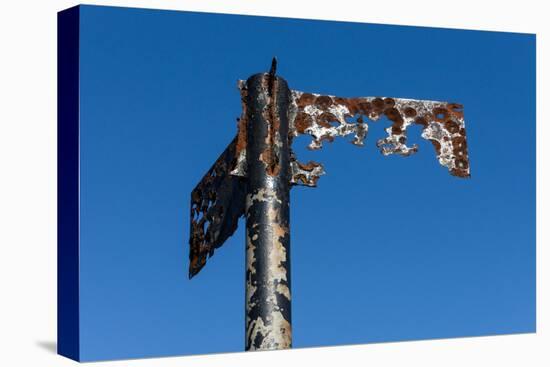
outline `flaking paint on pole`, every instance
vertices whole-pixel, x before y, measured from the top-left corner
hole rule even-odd
[[[289,218],[290,164],[288,110],[290,91],[285,80],[275,76],[273,68],[271,73],[257,74],[246,80],[245,88],[247,109],[247,190],[245,207],[246,225],[246,339],[245,350],[260,350],[283,349],[291,347],[290,245]]]

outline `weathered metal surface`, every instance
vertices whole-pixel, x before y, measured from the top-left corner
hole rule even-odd
[[[199,272],[205,264],[208,257],[213,255],[214,249],[219,247],[233,234],[237,227],[239,217],[244,215],[246,183],[244,179],[229,174],[229,170],[235,163],[237,139],[236,137],[225,150],[191,193],[190,257],[189,278],[191,278]]]
[[[397,154],[405,157],[417,152],[418,145],[407,146],[407,128],[413,124],[422,126],[421,136],[433,144],[439,163],[448,168],[451,174],[460,177],[470,177],[470,168],[462,104],[383,97],[367,97],[347,98],[292,91],[284,115],[288,117],[289,129],[289,159],[289,184],[315,187],[319,177],[325,173],[322,164],[311,161],[305,164],[298,161],[290,146],[294,137],[306,134],[312,137],[309,149],[320,149],[325,141],[331,142],[337,137],[353,136],[352,143],[362,147],[368,131],[367,121],[376,121],[384,116],[392,123],[386,130],[388,136],[376,142],[383,155]],[[238,134],[192,194],[191,252],[190,278],[204,266],[208,256],[212,256],[214,249],[220,246],[235,231],[239,217],[244,213],[244,183],[247,177],[248,133],[249,107],[251,99],[245,81],[239,81],[238,87],[241,95],[242,113],[238,123]],[[271,170],[278,167],[272,163],[278,158],[273,149],[263,152],[262,159],[271,162]]]
[[[300,163],[291,149],[293,139],[300,135],[311,135],[310,149],[320,149],[325,141],[331,142],[337,137],[352,136],[351,143],[362,147],[368,131],[367,121],[376,121],[385,116],[392,124],[385,130],[389,136],[377,141],[376,145],[384,155],[396,154],[408,156],[418,151],[417,145],[407,146],[407,128],[414,123],[422,126],[421,136],[433,144],[439,162],[449,170],[451,174],[460,177],[470,177],[470,170],[462,105],[454,103],[380,97],[345,98],[289,90],[285,80],[275,76],[276,63],[274,59],[270,73],[258,74],[238,83],[241,96],[242,113],[238,121],[238,132],[236,136],[191,194],[191,221],[189,277],[196,275],[214,252],[236,229],[239,217],[246,214],[246,311],[245,350],[288,349],[292,344],[291,316],[290,271],[289,192],[292,185],[316,186],[318,178],[325,173],[322,164],[314,162]]]
[[[338,136],[354,135],[352,143],[363,147],[363,141],[367,134],[369,128],[364,120],[377,121],[384,115],[393,124],[385,130],[389,134],[386,138],[378,140],[377,144],[383,155],[398,154],[406,157],[418,151],[417,144],[408,147],[406,130],[412,124],[417,124],[423,127],[421,136],[433,143],[439,163],[448,168],[451,174],[460,177],[470,177],[470,169],[462,104],[383,97],[369,97],[347,98],[292,91],[291,109],[293,118],[290,124],[291,136],[307,134],[313,137],[308,149],[321,149],[323,141],[331,142]],[[292,182],[300,184],[304,181],[294,175],[302,175],[301,170],[293,170]],[[313,172],[304,184],[310,186],[319,178]]]
[[[316,162],[310,161],[305,164],[297,161],[293,153],[291,154],[290,167],[291,172],[290,177],[290,183],[294,185],[302,185],[306,186],[315,187],[320,176],[325,174],[322,164]]]
[[[236,138],[235,156],[235,160],[230,172],[231,175],[246,177],[246,156],[247,134],[247,123],[248,117],[247,101],[247,90],[245,81],[239,80],[237,84],[241,97],[241,102],[242,110],[240,118],[238,120],[238,129]]]
[[[290,265],[289,200],[290,183],[289,179],[290,165],[288,139],[288,116],[287,112],[290,96],[290,92],[285,81],[271,74],[257,74],[248,79],[244,87],[246,91],[248,111],[246,158],[247,164],[246,225],[246,335],[245,350],[260,350],[291,348]]]

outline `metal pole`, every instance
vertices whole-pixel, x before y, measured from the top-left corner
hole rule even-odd
[[[245,350],[269,350],[291,348],[290,257],[289,210],[290,171],[288,108],[291,94],[285,80],[275,76],[275,61],[270,73],[252,75],[246,82],[247,126],[247,190],[245,211],[246,221],[246,336]]]
[[[421,136],[434,144],[438,161],[457,177],[471,177],[462,104],[383,97],[362,97],[346,98],[289,90],[285,80],[275,75],[276,63],[274,58],[270,72],[253,75],[245,82],[239,82],[243,109],[239,122],[237,135],[191,193],[191,217],[189,278],[195,276],[214,253],[236,230],[239,218],[244,214],[246,218],[246,293],[245,351],[283,349],[292,347],[291,322],[290,266],[289,193],[291,184],[315,187],[319,176],[324,174],[323,166],[317,162],[300,163],[291,153],[290,144],[293,138],[302,135],[311,135],[310,149],[320,149],[324,141],[332,142],[335,138],[354,134],[353,144],[361,146],[369,128],[362,118],[375,121],[384,116],[393,123],[386,130],[388,137],[378,140],[377,144],[383,155],[398,154],[406,157],[418,151],[417,145],[407,146],[406,127],[416,124],[423,126]]]

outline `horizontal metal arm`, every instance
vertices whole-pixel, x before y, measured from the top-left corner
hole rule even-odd
[[[466,135],[462,105],[453,103],[384,97],[367,97],[347,98],[292,91],[291,123],[290,130],[293,137],[305,134],[311,135],[312,140],[308,147],[313,150],[321,148],[324,141],[332,142],[338,136],[353,135],[352,143],[361,147],[368,131],[367,120],[376,121],[384,116],[393,123],[385,131],[389,134],[386,138],[378,140],[376,144],[384,155],[396,154],[408,156],[418,151],[417,145],[407,146],[406,129],[414,123],[423,127],[421,137],[433,143],[439,163],[447,168],[453,176],[470,177],[470,168],[467,150]],[[304,165],[296,161],[292,166],[295,168],[293,178],[297,184],[314,186],[318,176],[314,172],[324,173],[321,165],[310,161],[307,166],[311,168],[309,178],[304,180],[303,169]]]

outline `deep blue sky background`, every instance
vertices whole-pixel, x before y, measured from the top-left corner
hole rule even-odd
[[[279,72],[293,89],[346,96],[387,96],[460,102],[464,104],[472,174],[469,180],[454,178],[437,162],[432,145],[420,138],[420,128],[410,129],[410,141],[420,144],[420,152],[410,158],[381,156],[374,145],[389,122],[371,123],[365,148],[359,149],[343,139],[314,152],[304,150],[308,138],[297,139],[295,146],[301,161],[323,161],[327,172],[316,189],[297,187],[291,193],[293,340],[296,347],[528,332],[535,331],[535,37],[531,35],[162,11],[84,6],[81,10],[81,357],[85,360],[238,351],[244,346],[244,226],[220,249],[196,278],[188,280],[189,193],[235,134],[241,107],[236,81],[268,69],[272,55],[279,57]]]

